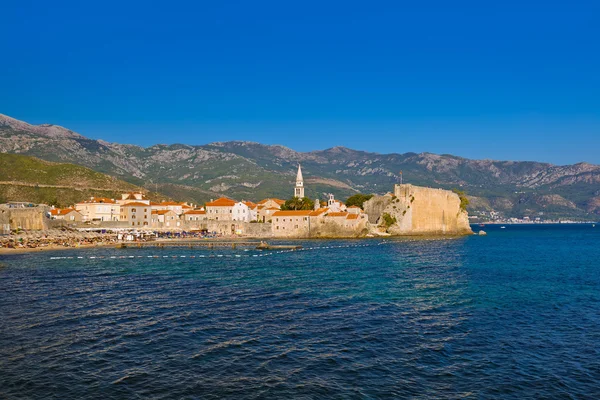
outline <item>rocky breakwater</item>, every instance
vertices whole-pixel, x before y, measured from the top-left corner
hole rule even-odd
[[[394,186],[394,195],[376,196],[364,203],[365,212],[369,215],[369,221],[372,225],[372,234],[411,235],[464,235],[473,233],[469,224],[467,211],[461,207],[461,200],[458,194],[447,190],[416,186],[409,184],[403,184]]]
[[[87,247],[111,244],[115,244],[118,242],[116,234],[105,234],[94,232],[84,232],[65,230],[48,230],[44,231],[33,231],[17,233],[13,233],[9,235],[0,236],[0,250],[5,249],[24,250],[32,250],[68,248]]]

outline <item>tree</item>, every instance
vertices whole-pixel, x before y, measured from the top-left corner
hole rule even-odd
[[[281,207],[282,210],[312,210],[314,206],[314,202],[310,199],[306,197],[301,198],[297,197],[293,197],[285,202]]]
[[[461,210],[465,210],[465,212],[467,207],[470,203],[470,202],[466,195],[465,191],[460,190],[455,188],[453,191],[455,193],[459,196],[460,202],[460,206]]]
[[[384,213],[381,217],[381,225],[382,225],[386,228],[388,228],[397,222],[396,218],[387,213]]]
[[[359,194],[361,193],[350,196],[345,203],[347,207],[352,206],[352,205],[360,207],[362,210],[364,202],[372,198],[374,194]]]

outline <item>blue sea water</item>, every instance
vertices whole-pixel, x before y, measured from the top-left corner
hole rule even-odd
[[[589,225],[533,226],[508,226],[504,228],[485,226],[488,236],[426,240],[305,241],[303,251],[270,253],[228,249],[111,249],[75,250],[6,256],[0,260],[0,398],[66,399],[77,398],[118,399],[129,398],[250,399],[277,398],[327,399],[356,398],[477,398],[600,398],[600,228]]]

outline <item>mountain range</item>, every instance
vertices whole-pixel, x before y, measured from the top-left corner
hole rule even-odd
[[[357,193],[384,193],[390,191],[395,183],[399,182],[401,172],[405,183],[450,189],[456,188],[465,191],[471,200],[469,211],[474,214],[495,211],[506,217],[524,217],[595,219],[600,213],[600,166],[587,163],[559,166],[541,162],[515,161],[473,160],[445,154],[418,153],[402,153],[378,154],[340,147],[308,152],[297,152],[284,146],[235,141],[231,142],[216,142],[203,145],[159,144],[148,147],[91,139],[65,128],[50,124],[34,125],[0,114],[0,152],[27,155],[47,161],[76,164],[181,201],[200,203],[223,195],[246,200],[259,200],[266,197],[288,198],[292,196],[297,165],[302,164],[307,197],[324,199],[329,192],[342,199]]]

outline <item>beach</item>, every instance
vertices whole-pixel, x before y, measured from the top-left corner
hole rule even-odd
[[[60,230],[33,231],[14,233],[0,237],[0,254],[14,254],[53,250],[80,248],[91,248],[103,246],[112,246],[118,244],[117,234],[110,233],[84,232],[69,230]]]

